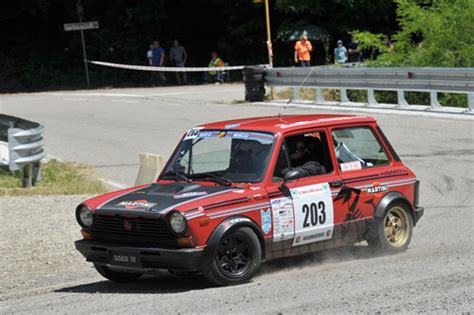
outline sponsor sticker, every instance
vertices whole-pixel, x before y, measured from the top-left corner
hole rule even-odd
[[[358,170],[362,169],[361,162],[359,161],[350,161],[352,162],[342,163],[340,164],[341,168],[341,171],[346,172],[344,171],[349,171]]]
[[[367,190],[368,194],[372,194],[376,196],[376,197],[380,197],[384,194],[382,193],[388,190],[388,186],[386,185],[381,185],[380,183],[376,182],[374,182],[370,188],[369,186]]]
[[[137,200],[133,201],[123,201],[117,204],[116,205],[116,206],[123,207],[127,209],[135,209],[139,208],[144,209],[148,209],[153,207],[157,205],[157,203],[153,203],[146,200]]]
[[[268,234],[271,230],[272,226],[271,215],[271,210],[269,209],[265,209],[267,210],[262,209],[261,211],[261,215],[262,229],[265,234]]]
[[[234,123],[236,124],[231,124],[225,125],[224,129],[225,128],[226,129],[230,129],[239,127],[241,125],[238,123]]]
[[[193,192],[183,193],[178,195],[174,195],[173,198],[175,199],[179,199],[195,197],[207,195],[207,192],[205,191],[201,191],[203,192]]]
[[[273,214],[273,241],[276,242],[285,240],[290,239],[294,237],[294,221],[293,204],[291,198],[285,197],[280,198],[271,199],[271,206]]]
[[[184,140],[195,139],[198,135],[200,130],[204,128],[205,127],[195,127],[197,128],[193,128],[189,130],[188,130],[185,136]]]

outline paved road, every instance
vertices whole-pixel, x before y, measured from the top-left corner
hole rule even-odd
[[[54,250],[57,243],[56,256],[48,259],[48,266],[38,263],[17,268],[7,261],[27,254],[10,245],[6,248],[13,253],[2,259],[1,287],[9,290],[0,292],[0,313],[141,313],[223,313],[287,313],[410,312],[473,312],[474,281],[472,258],[474,252],[473,239],[474,126],[472,121],[401,115],[374,114],[404,162],[414,171],[422,182],[420,204],[426,206],[425,215],[416,228],[409,251],[395,256],[371,257],[364,246],[320,253],[300,258],[286,259],[264,264],[259,275],[250,283],[232,288],[211,288],[200,278],[175,280],[163,274],[145,279],[133,285],[115,285],[102,280],[70,247],[77,234],[71,232],[75,227],[72,211],[79,198],[50,197],[41,199],[1,198],[0,211],[7,219],[22,213],[26,218],[6,221],[18,235],[11,242],[26,243],[28,248]],[[8,95],[0,97],[0,111],[42,122],[47,128],[48,152],[61,158],[89,163],[95,167],[105,179],[127,185],[134,183],[139,152],[170,153],[183,132],[190,127],[205,122],[236,117],[276,114],[283,109],[232,103],[243,98],[243,87],[239,85],[224,85],[177,88],[136,89]],[[55,226],[35,228],[35,224],[25,222],[29,210],[49,212],[65,219],[61,232],[51,234],[52,240],[48,243],[48,230]],[[322,112],[318,109],[290,109],[283,110],[289,113]],[[4,249],[9,234],[17,235],[0,230],[0,243]],[[39,230],[43,235],[41,243],[35,242]]]

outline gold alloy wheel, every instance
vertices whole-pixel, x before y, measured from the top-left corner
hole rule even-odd
[[[410,229],[409,224],[409,220],[407,212],[402,208],[398,206],[395,206],[388,211],[385,217],[384,222],[384,234],[388,242],[394,247],[398,248],[404,246],[409,238]]]

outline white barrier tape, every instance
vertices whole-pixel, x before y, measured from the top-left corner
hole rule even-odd
[[[243,69],[247,66],[235,66],[213,67],[166,67],[144,66],[132,65],[112,63],[108,62],[94,61],[88,61],[89,63],[102,66],[120,68],[125,69],[147,71],[152,71],[175,72],[191,72],[214,71],[237,70]],[[267,66],[266,64],[262,66]]]

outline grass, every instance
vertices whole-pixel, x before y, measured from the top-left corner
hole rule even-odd
[[[92,194],[103,193],[107,191],[105,187],[98,177],[94,170],[87,166],[82,164],[78,164],[70,162],[63,162],[55,160],[49,160],[48,162],[41,165],[41,171],[42,179],[36,183],[33,187],[28,189],[22,188],[21,171],[10,172],[10,170],[0,169],[0,196],[17,196],[40,195],[63,195]]]
[[[438,93],[439,103],[443,106],[467,108],[468,106],[467,94]],[[405,97],[408,103],[414,105],[430,105],[430,95],[426,92],[405,92]],[[377,101],[382,104],[397,104],[398,102],[396,91],[375,91],[375,97]],[[352,102],[367,103],[367,91],[363,90],[357,90],[349,89],[347,92],[348,97]],[[340,101],[340,91],[337,89],[322,89],[322,92],[326,101]],[[275,93],[275,99],[280,99],[287,100],[293,98],[293,88],[286,88],[280,90]],[[315,90],[307,88],[300,88],[300,99],[303,100],[315,101]],[[271,101],[271,95],[267,94],[266,99]]]
[[[339,101],[340,97],[339,94],[339,90],[331,89],[322,89],[322,92],[326,101]],[[300,88],[300,100],[308,100],[315,101],[316,96],[315,95],[315,90],[307,88]],[[293,98],[293,88],[287,88],[276,92],[275,95],[275,99],[282,99],[284,100]],[[267,99],[269,99],[271,95],[267,94]]]

